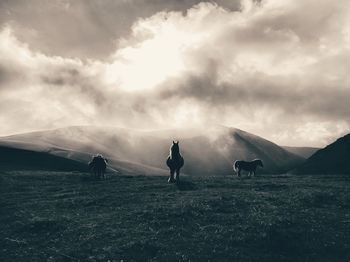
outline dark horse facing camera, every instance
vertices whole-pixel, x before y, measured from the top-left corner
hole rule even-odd
[[[248,172],[248,176],[250,176],[252,174],[254,177],[256,173],[256,170],[258,166],[263,167],[263,163],[262,160],[258,159],[256,159],[254,160],[249,162],[240,160],[235,161],[233,166],[234,170],[235,171],[237,172],[237,176],[240,177],[241,175],[241,170],[249,171]]]
[[[105,178],[105,173],[107,165],[108,160],[101,155],[102,154],[98,154],[94,156],[93,156],[92,160],[89,163],[89,168],[94,174],[96,178]]]
[[[166,162],[166,163],[170,170],[170,176],[168,180],[168,182],[172,183],[181,181],[180,180],[180,170],[183,166],[184,164],[184,160],[180,153],[179,144],[178,140],[177,142],[173,141],[173,143],[170,149],[170,154],[167,159]],[[176,172],[176,177],[174,177],[174,175]]]

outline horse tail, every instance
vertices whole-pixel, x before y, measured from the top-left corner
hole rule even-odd
[[[237,159],[234,163],[233,167],[234,171],[238,172],[237,171],[239,165],[239,161]]]
[[[170,169],[171,167],[171,160],[169,155],[166,160],[166,164]]]
[[[101,168],[103,173],[106,171],[107,165],[105,159],[101,164]]]

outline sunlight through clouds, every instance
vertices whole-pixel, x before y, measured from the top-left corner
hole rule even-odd
[[[308,145],[317,146],[349,131],[350,120],[347,106],[350,96],[348,69],[350,65],[350,8],[346,0],[321,2],[313,0],[298,2],[290,0],[278,0],[252,1],[241,1],[241,9],[231,10],[214,3],[202,3],[195,5],[183,12],[170,10],[155,13],[148,17],[141,17],[135,21],[127,35],[113,41],[118,44],[106,59],[70,57],[44,54],[17,38],[16,27],[6,24],[0,32],[0,99],[2,112],[1,123],[8,123],[2,130],[2,135],[31,130],[81,124],[114,125],[145,129],[217,125],[223,124],[243,129],[285,145]],[[13,109],[10,104],[17,105]]]

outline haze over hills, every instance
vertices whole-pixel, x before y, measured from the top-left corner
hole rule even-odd
[[[309,158],[299,167],[291,172],[297,174],[350,174],[350,134],[347,134],[324,148],[319,150]]]
[[[321,148],[311,147],[298,147],[286,146],[282,146],[284,149],[292,153],[302,157],[306,159],[310,157],[312,155]]]
[[[165,162],[172,140],[179,140],[181,152],[185,159],[184,173],[194,176],[209,175],[225,175],[232,174],[232,165],[235,160],[240,159],[251,160],[257,158],[263,159],[264,169],[259,173],[284,173],[302,163],[304,159],[265,139],[238,129],[219,126],[204,129],[181,129],[150,131],[142,131],[113,127],[74,126],[70,127],[22,134],[4,137],[0,139],[0,144],[19,148],[45,152],[83,162],[89,161],[92,154],[101,153],[109,159],[111,167],[127,174],[164,175],[169,173]]]

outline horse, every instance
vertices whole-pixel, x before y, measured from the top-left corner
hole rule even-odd
[[[240,174],[241,170],[243,170],[248,171],[248,175],[249,177],[252,173],[254,177],[256,173],[256,170],[258,166],[263,167],[263,163],[262,160],[258,159],[256,159],[254,160],[249,162],[240,160],[235,161],[233,167],[234,171],[237,172],[237,176],[239,177],[242,175]]]
[[[94,156],[93,156],[92,160],[88,163],[89,167],[89,169],[93,172],[95,177],[98,178],[105,178],[105,173],[107,165],[108,160],[101,155],[102,154],[98,154]]]
[[[176,143],[174,140],[170,148],[170,154],[167,159],[166,162],[166,163],[170,170],[170,175],[168,181],[170,183],[179,182],[180,180],[180,170],[183,166],[184,164],[184,160],[180,153],[179,144],[178,140]],[[176,176],[174,179],[174,175],[176,172]]]

